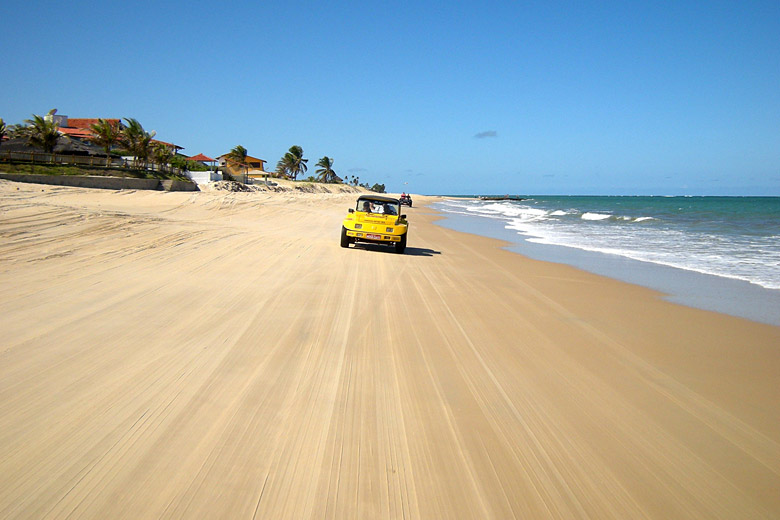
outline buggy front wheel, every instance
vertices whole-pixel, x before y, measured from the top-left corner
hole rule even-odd
[[[342,227],[341,237],[340,242],[341,247],[343,248],[347,248],[348,247],[350,242],[350,238],[347,234],[347,232],[346,228]]]

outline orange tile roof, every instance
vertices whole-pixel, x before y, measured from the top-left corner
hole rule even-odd
[[[91,125],[98,123],[99,119],[97,118],[68,118],[68,128],[78,128],[89,129]],[[107,121],[116,124],[120,124],[120,119],[104,119]]]
[[[254,162],[262,162],[264,163],[269,162],[268,161],[251,156],[247,155],[246,157],[246,161],[247,163]],[[218,156],[218,159],[226,158],[229,154],[229,153]]]

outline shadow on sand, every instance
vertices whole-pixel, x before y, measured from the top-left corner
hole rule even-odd
[[[419,248],[407,247],[405,251],[405,255],[416,256],[423,256],[428,257],[441,254],[441,252],[435,250],[424,248]]]
[[[395,254],[394,249],[391,247],[367,243],[358,243],[353,246],[354,249],[369,251],[389,253],[390,254]],[[441,254],[441,252],[435,250],[424,248],[407,247],[404,254],[411,256],[429,257]]]

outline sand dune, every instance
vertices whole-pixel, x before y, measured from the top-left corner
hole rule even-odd
[[[435,227],[436,214],[421,206],[408,210],[412,228],[405,256],[377,247],[339,248],[340,221],[354,194],[118,192],[0,183],[0,518],[425,518],[692,518],[777,518],[780,514],[780,328],[664,303],[651,291],[505,252],[499,242]]]

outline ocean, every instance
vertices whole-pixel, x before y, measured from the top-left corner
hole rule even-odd
[[[671,301],[780,326],[780,197],[533,196],[521,201],[495,201],[450,197],[432,206],[446,217],[440,224],[450,228],[505,240],[511,243],[511,250],[537,259],[570,264],[593,272],[646,286],[666,293]]]

